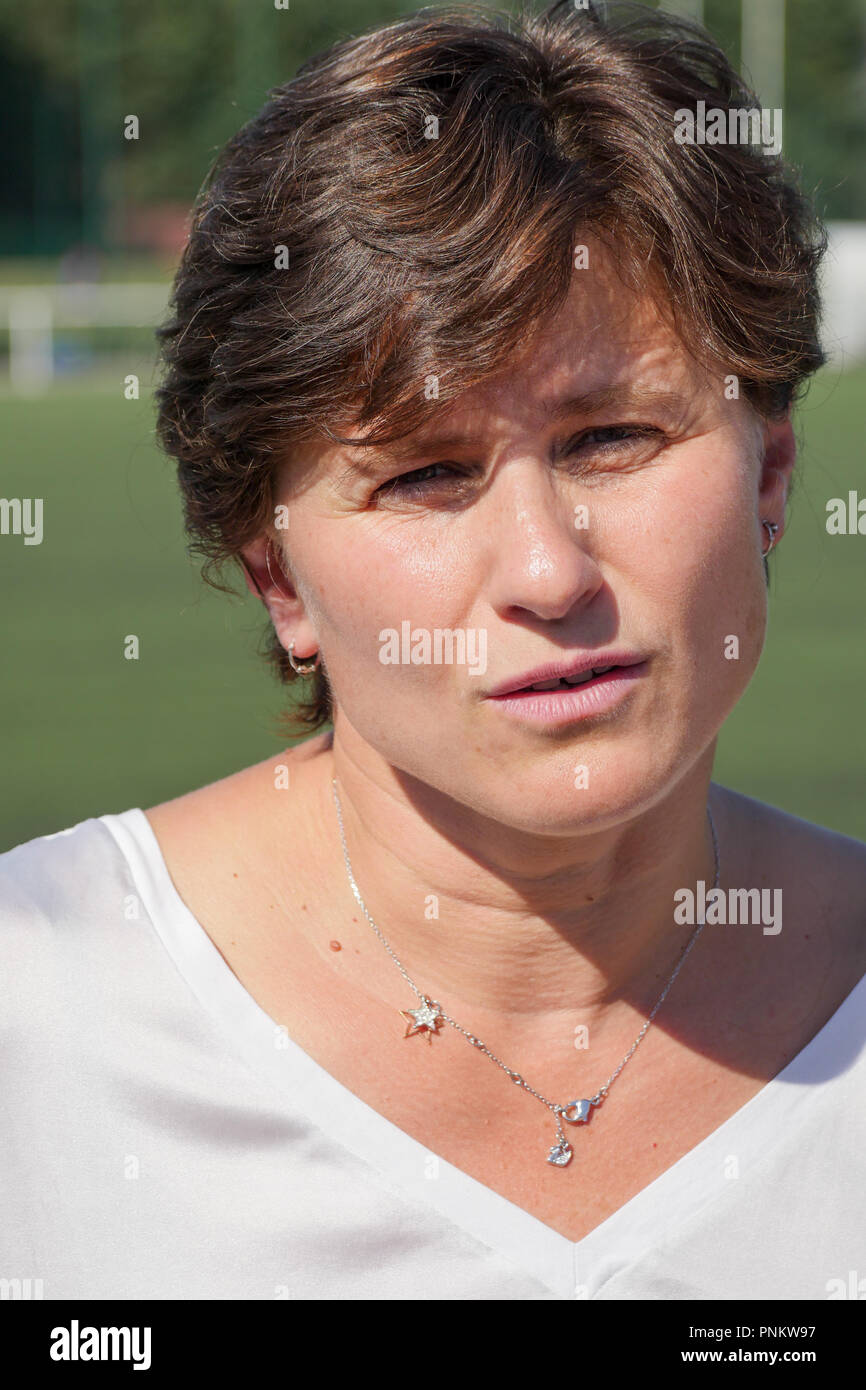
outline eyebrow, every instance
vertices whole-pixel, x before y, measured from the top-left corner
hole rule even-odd
[[[549,422],[556,423],[578,416],[590,416],[609,409],[658,409],[670,411],[682,411],[686,397],[675,391],[631,386],[623,384],[606,386],[564,398],[556,402],[542,402],[542,409]],[[412,460],[431,454],[439,454],[456,447],[470,447],[477,442],[477,437],[466,430],[416,439],[397,440],[391,445],[371,446],[363,458],[351,463],[341,477],[346,478],[358,473],[374,474],[387,462],[398,463]]]
[[[680,392],[644,387],[634,387],[623,384],[604,387],[567,398],[555,404],[547,404],[545,412],[549,419],[556,422],[568,417],[582,414],[589,415],[605,409],[616,408],[646,408],[681,409],[685,399]]]

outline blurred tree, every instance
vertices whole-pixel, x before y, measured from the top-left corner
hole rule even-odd
[[[53,235],[63,245],[76,219],[82,239],[105,239],[109,204],[192,201],[219,147],[263,103],[270,88],[289,79],[305,58],[334,42],[421,7],[405,0],[289,0],[289,9],[277,9],[273,0],[115,0],[51,0],[49,7],[21,5],[21,0],[0,0],[0,44],[3,50],[0,112],[18,137],[5,145],[10,177],[0,210],[0,251],[44,249]],[[801,170],[826,217],[866,217],[866,125],[863,108],[866,83],[866,0],[835,0],[829,5],[809,0],[788,0],[784,151]],[[704,22],[737,64],[739,60],[740,0],[703,0]],[[140,119],[140,139],[125,141],[122,121],[131,113]],[[519,4],[500,0],[499,8],[515,10]]]
[[[813,0],[788,0],[787,17],[788,40],[787,53],[784,145],[786,153],[802,168],[804,184],[814,193],[822,216],[834,218],[866,218],[866,0],[834,0],[829,4],[816,5]]]

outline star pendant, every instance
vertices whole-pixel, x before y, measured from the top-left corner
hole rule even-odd
[[[441,1007],[438,1002],[423,997],[419,1008],[411,1010],[399,1010],[408,1021],[404,1038],[426,1030],[429,1038],[437,1031],[442,1022]]]

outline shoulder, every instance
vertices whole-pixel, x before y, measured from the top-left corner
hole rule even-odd
[[[105,876],[121,857],[117,846],[101,819],[89,818],[58,832],[33,838],[0,854],[0,922],[8,929],[25,917],[49,921],[77,902],[84,902],[93,888],[106,881]]]
[[[272,866],[292,864],[292,873],[311,862],[317,839],[317,810],[320,800],[322,760],[330,751],[331,733],[313,737],[203,787],[145,809],[145,813],[175,887],[186,902],[195,905],[198,916],[218,921],[241,887],[249,906],[250,896],[266,889]]]
[[[861,903],[866,905],[866,843],[845,834],[805,820],[780,809],[713,783],[711,807],[719,807],[725,820],[738,837],[749,846],[753,863],[761,859],[775,870],[783,871],[785,878],[805,888],[811,887],[823,894],[852,890],[859,895]]]
[[[72,978],[90,978],[95,966],[109,957],[127,908],[132,886],[127,861],[103,818],[90,818],[57,833],[34,838],[0,854],[0,1018],[4,1031],[17,1021],[26,1032],[34,1013],[51,1013],[71,987]]]
[[[780,893],[788,944],[793,954],[801,954],[804,962],[820,948],[830,975],[838,980],[838,989],[844,993],[854,985],[866,970],[866,844],[852,837],[811,822],[713,783],[710,803],[716,819],[724,863],[726,840],[730,848],[728,885],[766,889]]]
[[[264,816],[272,806],[274,793],[302,790],[307,774],[330,749],[333,735],[328,731],[305,740],[297,745],[281,749],[265,759],[205,785],[145,809],[146,816],[158,835],[163,830],[173,838],[189,835],[190,839],[201,839],[205,830],[227,832],[237,837],[248,826],[252,834],[260,831]]]

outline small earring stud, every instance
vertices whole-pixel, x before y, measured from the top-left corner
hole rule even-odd
[[[762,520],[761,525],[768,531],[769,537],[769,543],[766,550],[762,550],[762,558],[767,558],[775,543],[775,537],[778,530],[779,526],[767,520]]]

